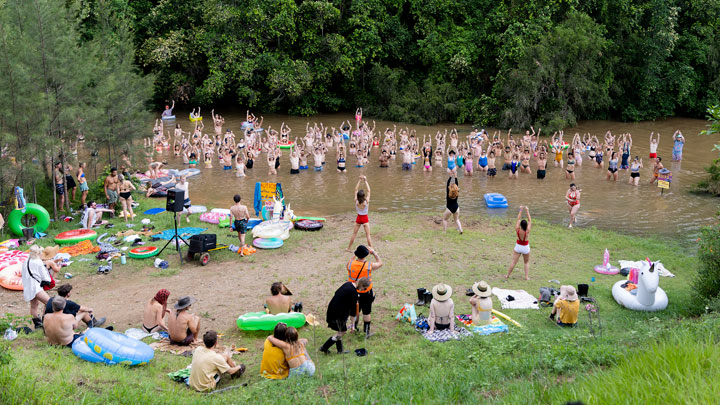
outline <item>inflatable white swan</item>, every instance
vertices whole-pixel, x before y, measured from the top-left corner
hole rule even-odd
[[[665,309],[668,304],[668,298],[664,290],[658,286],[659,282],[659,272],[655,270],[654,265],[644,261],[643,268],[639,270],[636,295],[630,294],[632,293],[621,286],[628,281],[626,280],[617,281],[612,288],[612,295],[619,304],[631,310],[644,311],[659,311]]]
[[[293,223],[288,219],[294,217],[294,215],[288,206],[283,220],[280,219],[283,209],[282,202],[285,199],[278,200],[274,198],[274,204],[272,220],[265,221],[253,227],[252,231],[254,238],[278,238],[285,240],[289,238],[289,232],[293,227]]]

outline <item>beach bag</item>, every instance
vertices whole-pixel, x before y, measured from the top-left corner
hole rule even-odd
[[[406,303],[400,310],[396,316],[396,319],[401,322],[408,322],[412,324],[416,323],[417,315],[413,304]]]

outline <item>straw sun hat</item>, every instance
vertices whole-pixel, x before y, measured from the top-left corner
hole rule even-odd
[[[446,301],[451,297],[452,293],[452,289],[449,285],[440,283],[442,284],[435,285],[432,290],[432,294],[434,299],[441,302]]]

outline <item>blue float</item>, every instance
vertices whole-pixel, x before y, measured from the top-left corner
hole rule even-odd
[[[260,219],[249,219],[247,224],[246,229],[249,230],[253,229],[254,227],[262,222],[264,222]]]
[[[506,198],[504,195],[497,193],[486,193],[484,196],[485,201],[488,208],[508,208],[508,203]]]
[[[154,350],[148,345],[141,341],[134,339],[123,334],[111,331],[101,328],[91,328],[85,332],[82,338],[84,342],[90,350],[101,358],[108,364],[143,365],[150,361],[154,356]]]
[[[102,357],[91,350],[84,341],[84,337],[81,336],[80,338],[76,339],[72,346],[72,350],[75,355],[81,359],[85,360],[92,363],[103,363],[111,365],[116,364],[114,361],[107,361]]]
[[[283,240],[279,238],[256,238],[253,242],[254,246],[261,249],[275,249],[283,246]]]

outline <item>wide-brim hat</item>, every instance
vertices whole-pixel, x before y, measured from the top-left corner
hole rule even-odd
[[[52,259],[58,254],[60,247],[56,245],[57,246],[49,246],[44,248],[41,254],[41,260],[48,260]]]
[[[184,297],[179,298],[177,302],[173,305],[176,310],[181,310],[186,308],[190,306],[196,302],[196,301],[197,300],[192,297],[188,296],[184,296]]]
[[[432,294],[434,299],[441,302],[447,300],[451,297],[452,293],[452,289],[449,285],[440,283],[442,284],[435,285],[432,289]]]
[[[482,298],[491,297],[492,293],[490,286],[484,281],[473,283],[472,290],[475,294],[476,295]]]
[[[560,298],[565,300],[568,301],[576,301],[578,298],[576,291],[576,290],[573,286],[569,285],[565,285],[560,287]]]

